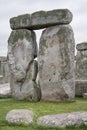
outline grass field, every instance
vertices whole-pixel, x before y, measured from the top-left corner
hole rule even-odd
[[[33,102],[23,101],[18,101],[10,98],[4,99],[6,98],[2,99],[4,98],[0,99],[0,130],[87,130],[87,126],[81,126],[78,128],[77,126],[76,128],[73,126],[68,127],[64,129],[62,128],[55,127],[55,128],[39,126],[36,123],[36,119],[41,116],[51,114],[65,113],[77,111],[87,111],[87,99],[77,98],[76,98],[75,102],[62,102],[64,103],[60,102],[44,102],[42,101],[34,103],[36,102],[31,103]],[[30,125],[18,124],[20,125],[11,124],[7,122],[6,123],[5,117],[8,111],[12,110],[13,109],[28,109],[33,111],[35,115],[34,120],[34,122]]]

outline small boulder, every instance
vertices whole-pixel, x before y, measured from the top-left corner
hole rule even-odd
[[[14,109],[16,110],[12,110],[8,112],[6,116],[6,120],[11,123],[18,123],[16,124],[23,123],[28,124],[32,123],[34,115],[32,111],[23,109],[18,109],[20,110]]]

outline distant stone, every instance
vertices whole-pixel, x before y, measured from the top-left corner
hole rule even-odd
[[[0,61],[3,62],[7,61],[7,57],[3,56],[0,56]]]
[[[53,127],[56,126],[60,127],[64,127],[72,125],[77,126],[83,125],[87,125],[87,112],[74,112],[70,113],[62,114],[52,115],[48,115],[38,118],[37,123],[37,124],[45,126],[49,126]]]
[[[0,75],[0,84],[4,83],[3,82],[3,75]]]
[[[0,84],[0,97],[11,97],[11,93],[10,84],[8,83],[4,83],[6,84]]]
[[[71,26],[67,25],[56,25],[58,26],[53,26],[46,29],[43,32],[40,39],[39,52],[38,60],[39,64],[39,74],[40,84],[42,95],[42,100],[55,101],[69,100],[73,100],[75,95],[75,91],[74,68],[74,53],[75,45],[73,32]]]
[[[78,49],[76,50],[82,51],[87,50],[87,42],[82,42],[84,43],[77,44],[76,48]]]
[[[82,97],[84,93],[87,93],[87,80],[83,80],[79,79],[81,80],[75,80],[75,95],[77,96],[81,96]]]
[[[15,123],[18,124],[23,123],[28,124],[32,123],[34,115],[32,111],[23,109],[17,109],[19,110],[16,109],[14,110],[12,110],[8,112],[6,116],[6,120],[11,123]]]
[[[9,68],[7,60],[7,57],[3,56],[0,56],[0,84],[8,83],[9,81],[9,76],[10,78],[9,73]]]
[[[83,98],[87,98],[87,93],[84,93],[83,96]]]
[[[38,70],[38,66],[37,61],[34,60],[34,59],[37,55],[37,46],[35,33],[26,29],[18,29],[20,30],[16,30],[12,31],[12,32],[8,40],[8,58],[10,73],[10,81],[12,97],[13,97],[20,100],[24,100],[24,99],[32,101],[36,101],[40,100],[40,88],[37,87],[36,80]]]
[[[77,50],[76,61],[75,71],[76,73],[76,80],[87,80],[87,43],[85,42],[86,43],[77,44],[77,48],[76,46]]]
[[[83,93],[87,93],[87,42],[82,42],[84,43],[77,44],[76,49],[77,47],[77,53],[76,57],[75,61],[76,59],[75,68],[75,80],[76,78],[75,83],[75,91],[76,89],[75,93],[76,91],[76,96],[83,96]]]
[[[72,13],[67,9],[56,9],[58,10],[44,11],[39,11],[32,14],[28,14],[20,15],[16,17],[10,19],[10,25],[12,29],[18,29],[27,28],[33,30],[40,29],[55,25],[65,24],[69,24],[72,20]]]

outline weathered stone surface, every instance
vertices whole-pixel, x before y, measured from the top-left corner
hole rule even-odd
[[[61,114],[53,115],[49,115],[38,118],[37,123],[40,125],[49,126],[53,126],[51,127],[56,126],[61,127],[65,127],[70,125],[79,126],[84,124],[87,125],[87,112],[72,112],[74,113]]]
[[[40,41],[39,50],[39,59],[38,57],[39,63],[39,72],[40,84],[42,95],[42,100],[56,101],[63,100],[72,100],[74,99],[75,91],[74,74],[74,51],[75,45],[73,33],[71,26],[67,25],[59,25],[61,26],[56,26],[50,27],[43,31]]]
[[[40,90],[37,86],[36,82],[35,82],[37,74],[38,64],[37,66],[37,61],[34,61],[34,59],[37,55],[37,47],[35,33],[33,31],[25,30],[27,29],[22,29],[20,30],[12,31],[12,32],[9,38],[8,43],[8,57],[10,70],[11,76],[10,80],[12,96],[15,98],[22,100],[24,99],[29,100],[33,100],[35,101],[40,100]]]
[[[7,61],[7,57],[3,56],[0,56],[0,61],[2,62],[6,62]]]
[[[82,96],[84,95],[82,94],[87,92],[87,42],[82,42],[84,43],[77,44],[76,48],[77,48],[76,62],[75,69],[75,75],[76,81],[75,82],[76,96]]]
[[[79,79],[81,80],[75,80],[75,95],[78,96],[83,96],[84,93],[87,93],[87,80],[83,80]]]
[[[4,83],[6,84],[0,84],[0,97],[11,97],[11,95],[10,84],[8,83]]]
[[[72,20],[72,13],[67,9],[56,9],[58,10],[53,10],[49,11],[45,12],[47,11],[39,11],[34,13],[30,15],[31,14],[26,14],[15,17],[10,19],[10,25],[12,29],[19,29],[23,28],[34,29],[32,30],[36,29],[40,29],[48,27],[54,25],[65,24],[69,24]]]
[[[12,110],[8,112],[6,116],[6,120],[9,122],[18,124],[19,123],[23,123],[28,124],[32,123],[34,115],[32,111],[23,109],[17,109],[19,110],[15,109],[17,110]]]
[[[0,58],[0,84],[8,83],[9,81],[9,68],[7,60],[7,57],[3,57],[5,56],[1,57]]]
[[[87,42],[82,42],[84,43],[77,44],[76,49],[80,51],[82,51],[87,50]]]
[[[3,75],[0,75],[0,84],[4,83],[3,82]]]
[[[87,98],[87,93],[83,93],[83,98]]]
[[[86,42],[84,43],[78,44],[76,48],[77,48],[76,62],[75,73],[76,71],[76,79],[83,80],[87,80],[87,43]]]

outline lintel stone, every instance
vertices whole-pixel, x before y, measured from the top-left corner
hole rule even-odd
[[[44,28],[49,27],[54,25],[69,24],[72,20],[72,13],[67,9],[55,9],[57,10],[45,11],[40,11],[30,14],[19,15],[19,16],[11,18],[10,21],[10,25],[11,29],[15,30],[16,29],[21,29],[26,28],[31,30],[35,30]]]
[[[85,50],[87,50],[87,42],[83,42],[79,44],[77,44],[76,49],[80,51]]]

